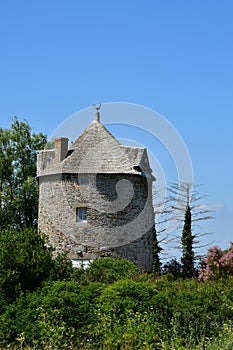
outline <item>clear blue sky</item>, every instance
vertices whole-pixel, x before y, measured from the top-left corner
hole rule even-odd
[[[205,185],[202,192],[209,195],[207,202],[218,209],[215,215],[217,219],[208,224],[207,230],[215,233],[207,239],[225,248],[233,237],[233,164],[232,160],[233,138],[233,2],[229,0],[154,0],[82,1],[76,0],[24,1],[11,0],[0,2],[0,127],[9,127],[11,117],[15,115],[26,119],[36,132],[41,131],[49,135],[65,119],[74,113],[95,103],[120,101],[139,104],[158,111],[171,122],[184,139],[192,159],[195,183]]]

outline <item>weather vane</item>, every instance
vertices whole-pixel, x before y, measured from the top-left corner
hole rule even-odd
[[[96,105],[98,104],[93,104],[93,107],[96,109],[95,118],[96,116],[95,120],[99,122],[100,120],[100,112],[99,111],[101,107],[101,102],[100,104]]]

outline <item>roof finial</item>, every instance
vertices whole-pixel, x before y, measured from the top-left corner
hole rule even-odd
[[[100,112],[99,111],[101,107],[101,104],[98,105],[94,104],[93,103],[93,107],[96,109],[95,118],[96,121],[100,122]]]

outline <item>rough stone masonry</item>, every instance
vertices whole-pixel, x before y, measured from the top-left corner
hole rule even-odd
[[[154,221],[152,198],[152,183],[154,179],[149,163],[146,149],[121,145],[100,122],[98,110],[96,118],[68,149],[68,138],[60,137],[55,139],[55,149],[39,151],[37,161],[37,176],[39,183],[39,211],[38,226],[40,231],[48,235],[51,245],[55,247],[56,252],[65,252],[73,262],[84,265],[97,258],[109,256],[113,257],[120,256],[137,264],[141,270],[150,272],[152,268],[153,227]]]

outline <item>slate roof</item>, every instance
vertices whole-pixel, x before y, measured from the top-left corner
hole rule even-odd
[[[74,142],[69,148],[66,158],[62,162],[55,164],[51,163],[43,170],[39,171],[39,176],[43,176],[55,174],[68,173],[76,174],[83,173],[87,174],[100,173],[107,173],[111,174],[115,173],[136,174],[144,174],[152,179],[155,179],[151,173],[152,171],[149,165],[148,157],[146,148],[141,148],[121,145],[117,139],[98,121],[94,120]]]

